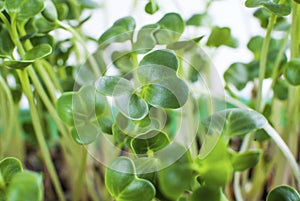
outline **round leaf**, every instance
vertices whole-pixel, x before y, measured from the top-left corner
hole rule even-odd
[[[286,63],[285,68],[285,76],[288,82],[292,85],[296,86],[300,85],[300,59],[295,59]]]
[[[114,76],[103,76],[105,77],[100,77],[95,83],[95,87],[97,91],[105,95],[113,96],[117,96],[121,95],[125,93],[130,93],[134,90],[133,89],[132,83],[128,80],[120,77]]]
[[[12,157],[7,157],[0,161],[0,186],[4,184],[5,185],[10,183],[14,175],[19,172],[23,172],[21,171],[23,170],[21,162],[16,158]]]
[[[116,21],[111,28],[110,28],[101,35],[98,41],[100,44],[106,42],[104,43],[115,42],[123,42],[127,40],[131,40],[132,39],[132,35],[136,25],[135,22],[135,20],[131,17],[125,17]]]
[[[140,29],[137,37],[137,41],[133,44],[133,49],[136,53],[141,54],[145,53],[151,50],[155,47],[156,43],[155,36],[154,38],[154,33],[159,29],[159,25],[157,24],[152,24],[144,26]]]
[[[146,55],[141,61],[139,65],[141,66],[145,65],[149,65],[154,64],[163,66],[168,67],[176,71],[177,70],[179,65],[178,62],[177,56],[172,52],[168,50],[156,50]]]
[[[291,8],[290,1],[285,1],[285,3],[283,4],[278,4],[273,2],[275,1],[269,0],[247,0],[245,3],[246,6],[251,8],[252,7],[264,6],[266,8],[274,14],[280,16],[285,16],[290,14],[291,12]]]
[[[147,3],[145,7],[145,10],[147,13],[152,15],[153,14],[159,10],[159,6],[155,3],[152,1],[151,1]]]
[[[148,113],[149,109],[148,110],[148,105],[145,101],[145,100],[141,98],[137,95],[133,93],[127,93],[120,96],[115,97],[116,105],[116,106],[120,111],[122,114],[131,119],[136,120],[140,120],[144,118]]]
[[[17,19],[21,21],[25,21],[33,17],[42,11],[44,7],[44,0],[8,0],[6,1],[5,2],[5,7],[8,13],[11,14],[17,14]]]
[[[267,201],[300,201],[300,196],[296,190],[289,186],[282,185],[275,188],[270,191],[267,197]]]
[[[42,176],[38,174],[31,172],[21,172],[14,175],[14,176],[11,181],[8,189],[7,190],[7,201],[22,201],[26,200],[35,201],[42,201],[43,199],[43,187]]]
[[[132,149],[138,154],[145,154],[149,152],[149,151],[156,152],[168,145],[170,142],[170,140],[167,134],[161,131],[156,130],[152,130],[145,134],[139,135],[132,139],[131,144]]]
[[[73,110],[73,96],[76,94],[73,92],[66,92],[57,100],[56,105],[56,110],[58,114],[58,115],[62,121],[68,125],[72,126],[74,125]]]
[[[231,32],[230,28],[226,27],[214,27],[209,37],[207,42],[207,46],[216,47],[222,46],[223,45],[228,46],[234,48],[236,48],[238,45],[238,43],[236,39],[231,36]]]
[[[158,44],[168,44],[177,41],[184,30],[184,22],[180,15],[176,13],[169,13],[165,15],[156,23],[160,26],[161,29],[155,32],[155,37]]]
[[[135,175],[135,169],[133,161],[131,159],[124,157],[120,157],[114,160],[107,170],[105,176],[105,184],[110,194],[118,201],[139,201],[141,200],[146,201],[150,201],[154,198],[155,194],[155,189],[153,185],[149,181],[142,179],[137,178]]]

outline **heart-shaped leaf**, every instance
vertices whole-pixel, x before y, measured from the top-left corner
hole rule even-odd
[[[156,50],[144,56],[139,65],[141,66],[145,65],[149,65],[154,64],[163,66],[168,67],[174,70],[175,72],[178,68],[178,60],[176,55],[172,52],[168,50]]]
[[[167,134],[161,131],[157,130],[152,130],[144,134],[138,135],[132,139],[131,144],[131,146],[135,153],[140,154],[145,154],[149,152],[149,151],[154,152],[156,152],[160,150],[166,146],[170,143],[170,140]]]
[[[105,31],[100,37],[98,41],[100,44],[106,42],[104,43],[108,44],[112,42],[123,42],[127,40],[132,40],[133,31],[134,31],[136,24],[135,25],[135,20],[131,17],[125,17],[118,20],[114,23],[112,27]]]
[[[285,68],[285,76],[288,82],[292,85],[296,86],[300,85],[300,59],[294,59],[286,63]]]
[[[106,106],[106,99],[101,94],[97,93],[95,88],[92,86],[83,86],[73,97],[73,116],[76,129],[78,135],[83,143],[86,144],[90,143],[95,140],[102,131],[99,125],[97,117],[103,113]]]
[[[267,201],[298,201],[300,200],[300,196],[296,190],[289,186],[282,185],[275,188],[270,191],[267,197]]]
[[[35,201],[42,201],[43,199],[43,185],[42,176],[39,174],[31,172],[20,172],[16,174],[15,174],[12,179],[7,190],[7,201],[22,201],[26,200]]]
[[[158,44],[167,44],[172,43],[178,40],[184,30],[184,22],[180,15],[176,13],[169,13],[165,15],[156,23],[162,28],[155,32],[155,37]]]
[[[10,183],[14,175],[18,173],[18,172],[22,172],[23,170],[21,162],[16,158],[12,157],[8,157],[0,161],[0,189],[3,187],[4,187]],[[4,186],[2,186],[3,184]]]
[[[247,151],[249,152],[239,153],[234,153],[232,157],[232,164],[235,171],[243,171],[247,169],[255,166],[259,160],[259,159],[261,152],[259,151]]]
[[[125,74],[131,71],[133,67],[132,58],[132,56],[130,52],[126,51],[116,51],[112,53],[111,57],[114,64],[121,72]]]
[[[144,26],[140,29],[137,37],[137,41],[133,44],[133,49],[136,53],[141,54],[143,54],[151,50],[155,47],[156,43],[155,36],[154,38],[154,33],[159,29],[159,25],[157,24],[152,24]]]
[[[16,14],[17,15],[17,19],[21,21],[25,21],[33,17],[42,11],[44,7],[44,0],[16,0],[10,1],[12,0],[9,0],[5,1],[5,7],[7,11],[10,15],[12,15]]]
[[[137,95],[133,93],[128,93],[115,97],[116,106],[120,111],[122,114],[131,119],[136,120],[140,120],[144,118],[148,113],[149,109],[148,110],[148,105],[145,100],[141,98]]]
[[[290,1],[285,1],[284,4],[278,4],[273,2],[275,1],[269,0],[247,0],[245,3],[246,6],[251,8],[254,7],[263,6],[274,14],[280,16],[285,16],[290,14],[291,12],[291,8]]]
[[[177,77],[176,73],[173,69],[164,66],[151,64],[152,65],[144,65],[139,67],[137,71],[138,71],[138,77],[142,86],[141,96],[150,104],[156,107],[167,108],[178,108],[183,106],[186,102],[188,97],[189,91],[188,87],[185,82]]]
[[[133,88],[132,83],[128,80],[120,77],[114,76],[103,76],[105,77],[100,77],[95,83],[95,87],[97,91],[105,95],[114,96],[119,96],[125,94],[130,94],[133,92]]]
[[[233,84],[238,90],[242,90],[246,85],[248,81],[248,72],[247,67],[245,64],[241,63],[234,63],[226,70],[224,74],[224,78],[227,84]]]
[[[253,110],[241,109],[236,109],[229,109],[221,111],[215,113],[210,117],[204,120],[203,123],[206,128],[208,128],[208,132],[211,133],[221,134],[225,137],[240,136],[244,135],[252,131],[262,128],[267,124],[267,120],[265,119],[263,115]]]
[[[52,52],[52,48],[50,45],[46,44],[42,44],[32,48],[32,49],[25,53],[24,58],[23,56],[22,60],[8,60],[4,61],[4,64],[9,67],[17,69],[23,69],[31,64],[35,61],[39,59],[43,58],[51,54]]]
[[[234,38],[231,36],[231,32],[230,28],[226,27],[214,27],[211,32],[207,42],[207,46],[214,47],[218,47],[224,45],[229,47],[236,48],[238,45],[238,41]]]
[[[105,184],[110,194],[118,201],[139,201],[141,200],[146,201],[150,201],[154,198],[155,194],[155,189],[151,182],[143,179],[138,178],[135,174],[135,169],[133,161],[131,159],[124,157],[120,157],[114,160],[107,170],[105,176]]]

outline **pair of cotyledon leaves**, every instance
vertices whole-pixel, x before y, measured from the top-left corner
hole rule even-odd
[[[22,164],[18,159],[11,157],[7,157],[0,161],[0,201],[22,201],[26,200],[35,201],[42,201],[43,197],[43,187],[42,176],[36,173],[31,172],[27,171],[23,171]]]
[[[134,70],[137,75],[137,78],[140,86],[133,86],[132,82],[124,78],[115,76],[105,76],[98,79],[95,84],[96,89],[101,93],[108,96],[113,96],[115,100],[117,108],[127,117],[134,120],[142,120],[148,113],[148,104],[149,104],[155,107],[164,108],[178,108],[183,106],[187,100],[189,91],[188,87],[183,80],[177,77],[176,72],[178,68],[178,60],[176,56],[173,52],[165,50],[156,50],[146,55],[141,61],[138,68]]]

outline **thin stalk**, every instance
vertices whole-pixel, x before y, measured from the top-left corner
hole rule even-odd
[[[276,144],[279,148],[287,160],[291,168],[297,182],[298,188],[300,188],[300,171],[297,162],[294,157],[288,146],[287,146],[283,140],[274,128],[269,124],[268,124],[262,129],[264,129]]]
[[[54,187],[56,191],[60,201],[65,201],[64,194],[57,174],[53,163],[51,159],[51,156],[46,143],[45,139],[43,135],[43,129],[42,129],[38,111],[37,110],[30,84],[28,76],[26,69],[21,71],[20,70],[16,70],[22,86],[23,91],[27,98],[30,106],[30,111],[32,118],[33,126],[37,140],[41,150],[42,155],[50,175],[54,185]],[[21,56],[22,58],[25,54],[25,51],[19,39],[19,36],[17,30],[17,26],[15,18],[15,16],[11,16],[11,22],[12,22],[10,26],[8,26],[12,28],[9,29],[11,37],[15,45],[16,45]]]
[[[6,97],[6,102],[7,108],[5,107],[7,109],[8,113],[3,113],[5,112],[1,113],[7,116],[4,117],[5,120],[6,118],[8,123],[6,123],[3,125],[8,127],[8,129],[6,135],[8,136],[6,140],[8,141],[6,142],[10,142],[13,135],[13,129],[14,129],[12,124],[14,121],[14,115],[16,115],[14,112],[14,104],[12,95],[8,86],[3,77],[0,74],[0,85],[3,91],[2,95],[5,95]],[[3,146],[2,153],[5,153],[7,149],[10,144],[9,143],[5,143]],[[4,103],[3,101],[3,105],[6,105]]]
[[[268,93],[270,93],[272,88],[273,88],[276,82],[280,72],[279,71],[281,61],[283,57],[284,53],[286,49],[287,44],[289,36],[289,32],[288,31],[284,38],[282,44],[278,53],[279,56],[277,57],[274,66],[276,67],[273,70],[272,76],[271,78],[272,82],[269,91],[268,89]],[[264,101],[263,99],[262,102],[261,106],[262,110],[263,111],[266,105],[268,94],[267,95]]]
[[[259,71],[258,90],[258,95],[256,101],[256,109],[257,111],[261,111],[262,107],[262,102],[261,104],[262,98],[263,81],[265,77],[266,68],[268,53],[269,46],[271,38],[271,33],[272,31],[277,18],[276,15],[272,14],[268,25],[266,35],[263,43],[260,60]]]
[[[52,162],[50,153],[47,147],[47,145],[45,139],[43,135],[43,131],[39,117],[39,114],[37,110],[32,91],[31,90],[30,84],[27,73],[25,70],[21,71],[18,70],[17,72],[21,82],[23,90],[29,102],[30,107],[30,111],[32,118],[33,126],[38,143],[44,160],[50,175],[53,182],[54,187],[56,191],[60,201],[65,201],[65,199],[61,184],[60,185],[59,179],[54,166],[53,162]]]
[[[96,75],[97,76],[101,76],[102,74],[98,66],[97,62],[93,56],[89,51],[86,46],[85,42],[82,38],[72,27],[68,25],[63,23],[64,22],[57,21],[58,25],[63,29],[71,33],[74,37],[81,45],[85,52],[88,60],[90,63],[92,69]]]
[[[88,153],[85,147],[83,145],[82,147],[82,155],[81,162],[78,173],[77,178],[77,179],[73,194],[73,201],[77,201],[80,200],[81,190],[84,186],[85,182],[84,183],[85,168],[86,170],[87,159]]]

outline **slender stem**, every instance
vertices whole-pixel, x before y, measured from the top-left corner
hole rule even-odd
[[[4,93],[2,94],[6,96],[7,104],[8,108],[7,109],[8,113],[2,113],[7,115],[7,120],[8,123],[3,126],[8,126],[7,134],[8,138],[7,139],[6,138],[7,142],[11,142],[10,141],[13,135],[13,126],[12,122],[14,122],[14,115],[16,115],[14,111],[15,111],[14,106],[13,98],[9,88],[4,79],[0,74],[0,85]],[[5,153],[10,143],[5,143],[3,146],[2,154],[3,153]],[[4,117],[5,118],[6,120],[6,117]]]
[[[33,125],[36,137],[41,150],[42,155],[50,175],[54,185],[54,187],[56,191],[60,201],[65,201],[64,194],[57,174],[53,164],[49,150],[47,149],[47,145],[45,139],[43,135],[43,129],[42,129],[38,111],[35,103],[33,94],[31,90],[31,88],[26,69],[22,71],[18,70],[17,69],[17,73],[21,83],[23,91],[25,94],[28,100],[30,107],[30,111],[32,118]],[[10,29],[8,29],[10,32],[11,37],[15,45],[16,45],[21,56],[22,58],[25,54],[25,51],[19,39],[19,36],[17,30],[17,26],[16,21],[14,16],[11,16],[11,22]]]
[[[84,186],[84,179],[85,171],[87,160],[88,153],[85,147],[83,145],[82,147],[82,155],[80,167],[78,172],[76,184],[74,190],[73,197],[73,201],[78,201],[80,198],[80,193],[82,192],[81,190]]]
[[[261,103],[262,97],[263,81],[265,77],[266,68],[268,53],[269,46],[271,38],[271,33],[277,18],[276,15],[272,14],[268,25],[266,35],[263,43],[260,60],[259,71],[258,90],[258,95],[256,101],[256,109],[259,111],[261,111],[262,107]]]
[[[288,146],[287,146],[283,140],[274,128],[269,124],[267,124],[264,128],[264,129],[273,140],[279,148],[287,160],[292,170],[297,182],[298,188],[300,188],[300,171],[297,162],[294,157]]]
[[[63,29],[70,32],[81,45],[87,55],[86,55],[88,60],[90,63],[92,69],[96,75],[97,76],[101,76],[102,74],[99,67],[98,66],[97,62],[93,56],[89,51],[86,46],[85,42],[82,38],[72,27],[68,25],[63,23],[64,22],[57,21],[58,25]]]
[[[43,131],[36,106],[31,89],[27,73],[24,69],[24,71],[20,71],[18,70],[17,72],[19,76],[23,89],[24,92],[29,102],[30,107],[30,111],[32,118],[33,125],[36,137],[41,150],[42,155],[50,175],[54,185],[56,191],[60,201],[65,201],[64,194],[55,169],[53,162],[52,162],[50,153],[48,149],[47,150],[47,145],[45,139],[43,135]]]

